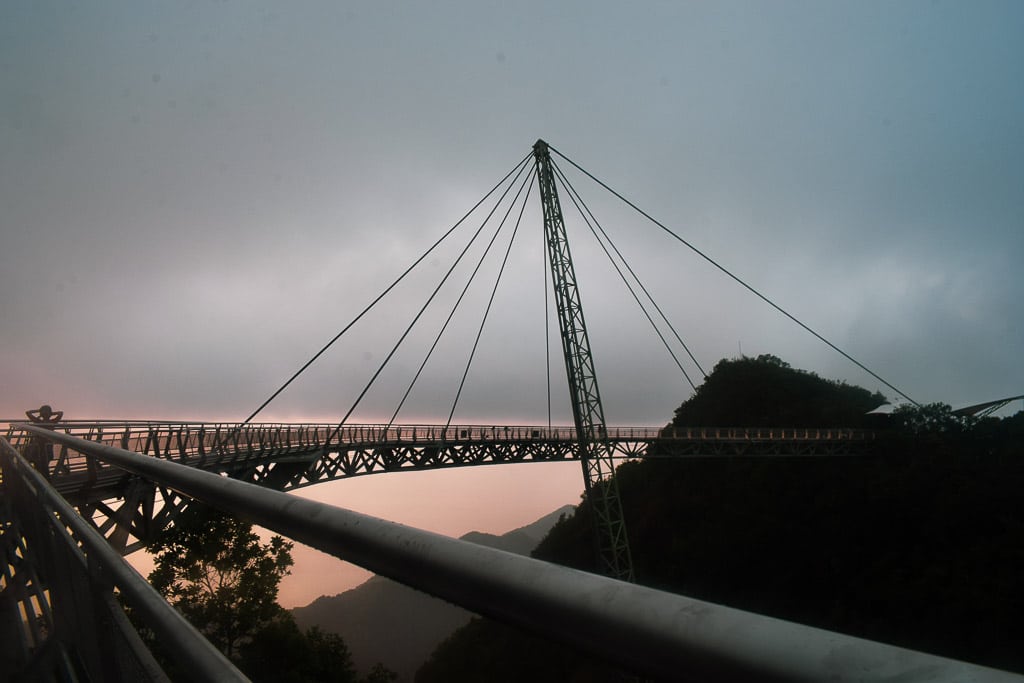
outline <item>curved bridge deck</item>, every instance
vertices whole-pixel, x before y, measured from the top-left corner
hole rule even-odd
[[[340,478],[382,472],[521,462],[545,462],[578,459],[576,435],[572,427],[465,425],[348,425],[280,423],[251,424],[132,421],[70,421],[57,424],[56,430],[78,437],[285,490]],[[621,427],[608,429],[607,440],[615,458],[643,458],[654,454],[691,457],[706,456],[839,455],[864,452],[875,438],[872,432],[848,429],[788,428],[683,428]],[[103,465],[64,446],[52,446],[51,481],[72,502],[94,501],[116,496],[127,478],[119,468]],[[8,431],[14,443],[25,440],[13,422]]]

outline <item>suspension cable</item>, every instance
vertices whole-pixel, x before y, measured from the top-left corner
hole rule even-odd
[[[464,371],[447,421],[445,425],[445,431],[450,426],[481,337],[491,309],[497,291],[507,264],[522,218],[528,199],[533,187],[531,182],[525,196],[503,259],[484,313],[468,360]],[[532,181],[532,174],[528,179]],[[513,203],[518,199],[518,194]]]
[[[578,212],[623,282],[643,314],[651,325],[656,334],[692,389],[696,392],[696,386],[668,343],[663,334],[638,296],[630,283],[600,237],[581,207],[579,198],[573,194],[573,190],[565,183],[564,177],[559,177],[559,180]]]
[[[321,356],[367,313],[390,292],[415,268],[448,237],[483,203],[514,174],[521,173],[522,169],[532,157],[531,152],[520,161],[497,183],[464,215],[420,256],[393,282],[340,331],[281,386],[242,422],[240,426],[247,424]]]
[[[437,334],[430,348],[426,354],[414,377],[386,426],[390,427],[395,421],[399,413],[444,334],[493,246],[507,219],[519,198],[525,185],[531,182],[535,171],[531,171],[523,182],[509,206],[505,214],[484,250],[444,323]]]
[[[702,375],[706,380],[707,374],[688,346],[682,339],[671,322],[617,247],[597,220],[593,213],[556,163],[552,160],[552,166],[571,193],[575,194],[589,215],[624,265],[661,317]]]
[[[509,185],[503,192],[461,252],[423,305],[398,340],[356,399],[348,411],[326,439],[328,443],[335,437],[358,406],[376,380],[390,361],[411,331],[470,248],[494,213],[513,187],[526,168],[526,164],[520,164],[519,169]]]
[[[801,321],[763,294],[666,226],[572,160],[551,146],[551,150],[635,211],[650,221],[702,258],[773,308],[871,376],[916,406],[920,407],[919,403],[846,352]]]
[[[707,374],[652,296],[589,208],[558,166],[552,162],[553,167],[560,181],[586,224],[656,333],[693,390],[696,391],[696,386],[668,343],[663,334],[642,302],[629,281],[608,249],[604,242],[613,250],[634,280],[654,307],[703,376],[707,379]],[[596,233],[600,230],[601,236]]]

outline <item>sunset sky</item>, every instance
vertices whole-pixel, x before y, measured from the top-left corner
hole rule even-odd
[[[1024,275],[1024,4],[1017,2],[807,2],[507,3],[13,2],[0,9],[0,419],[49,403],[71,418],[242,420],[416,259],[543,138],[911,397],[960,405],[1024,393]],[[723,357],[772,353],[798,367],[894,395],[892,391],[798,328],[561,161],[568,175],[707,371]],[[508,531],[578,498],[582,485],[578,464],[370,477],[307,489],[304,495],[450,534]],[[534,191],[458,406],[456,423],[546,423],[544,288],[539,201]],[[662,425],[692,392],[563,198],[607,420],[612,424]],[[448,265],[453,249],[433,257],[256,419],[336,421],[344,415]],[[491,262],[398,421],[445,422],[496,270]],[[352,421],[387,421],[448,312],[432,308],[352,416]],[[352,583],[334,566],[302,553],[286,603],[298,605]],[[571,421],[559,348],[552,346],[554,421]]]

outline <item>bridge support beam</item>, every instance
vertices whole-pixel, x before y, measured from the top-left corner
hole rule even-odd
[[[593,514],[597,551],[605,573],[614,578],[634,581],[632,562],[610,444],[581,302],[547,143],[539,139],[533,147],[543,210],[545,235],[558,313],[562,344],[587,497]]]

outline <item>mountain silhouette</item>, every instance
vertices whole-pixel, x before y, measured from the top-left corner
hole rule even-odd
[[[440,642],[469,621],[473,613],[380,576],[375,576],[355,588],[333,596],[322,596],[306,606],[293,609],[292,613],[303,630],[313,626],[341,635],[350,649],[354,663],[360,671],[367,672],[378,661],[398,674],[398,682],[412,681],[415,672]],[[499,536],[475,531],[464,534],[462,540],[527,556],[560,519],[573,514],[574,506],[566,505],[528,525]]]

